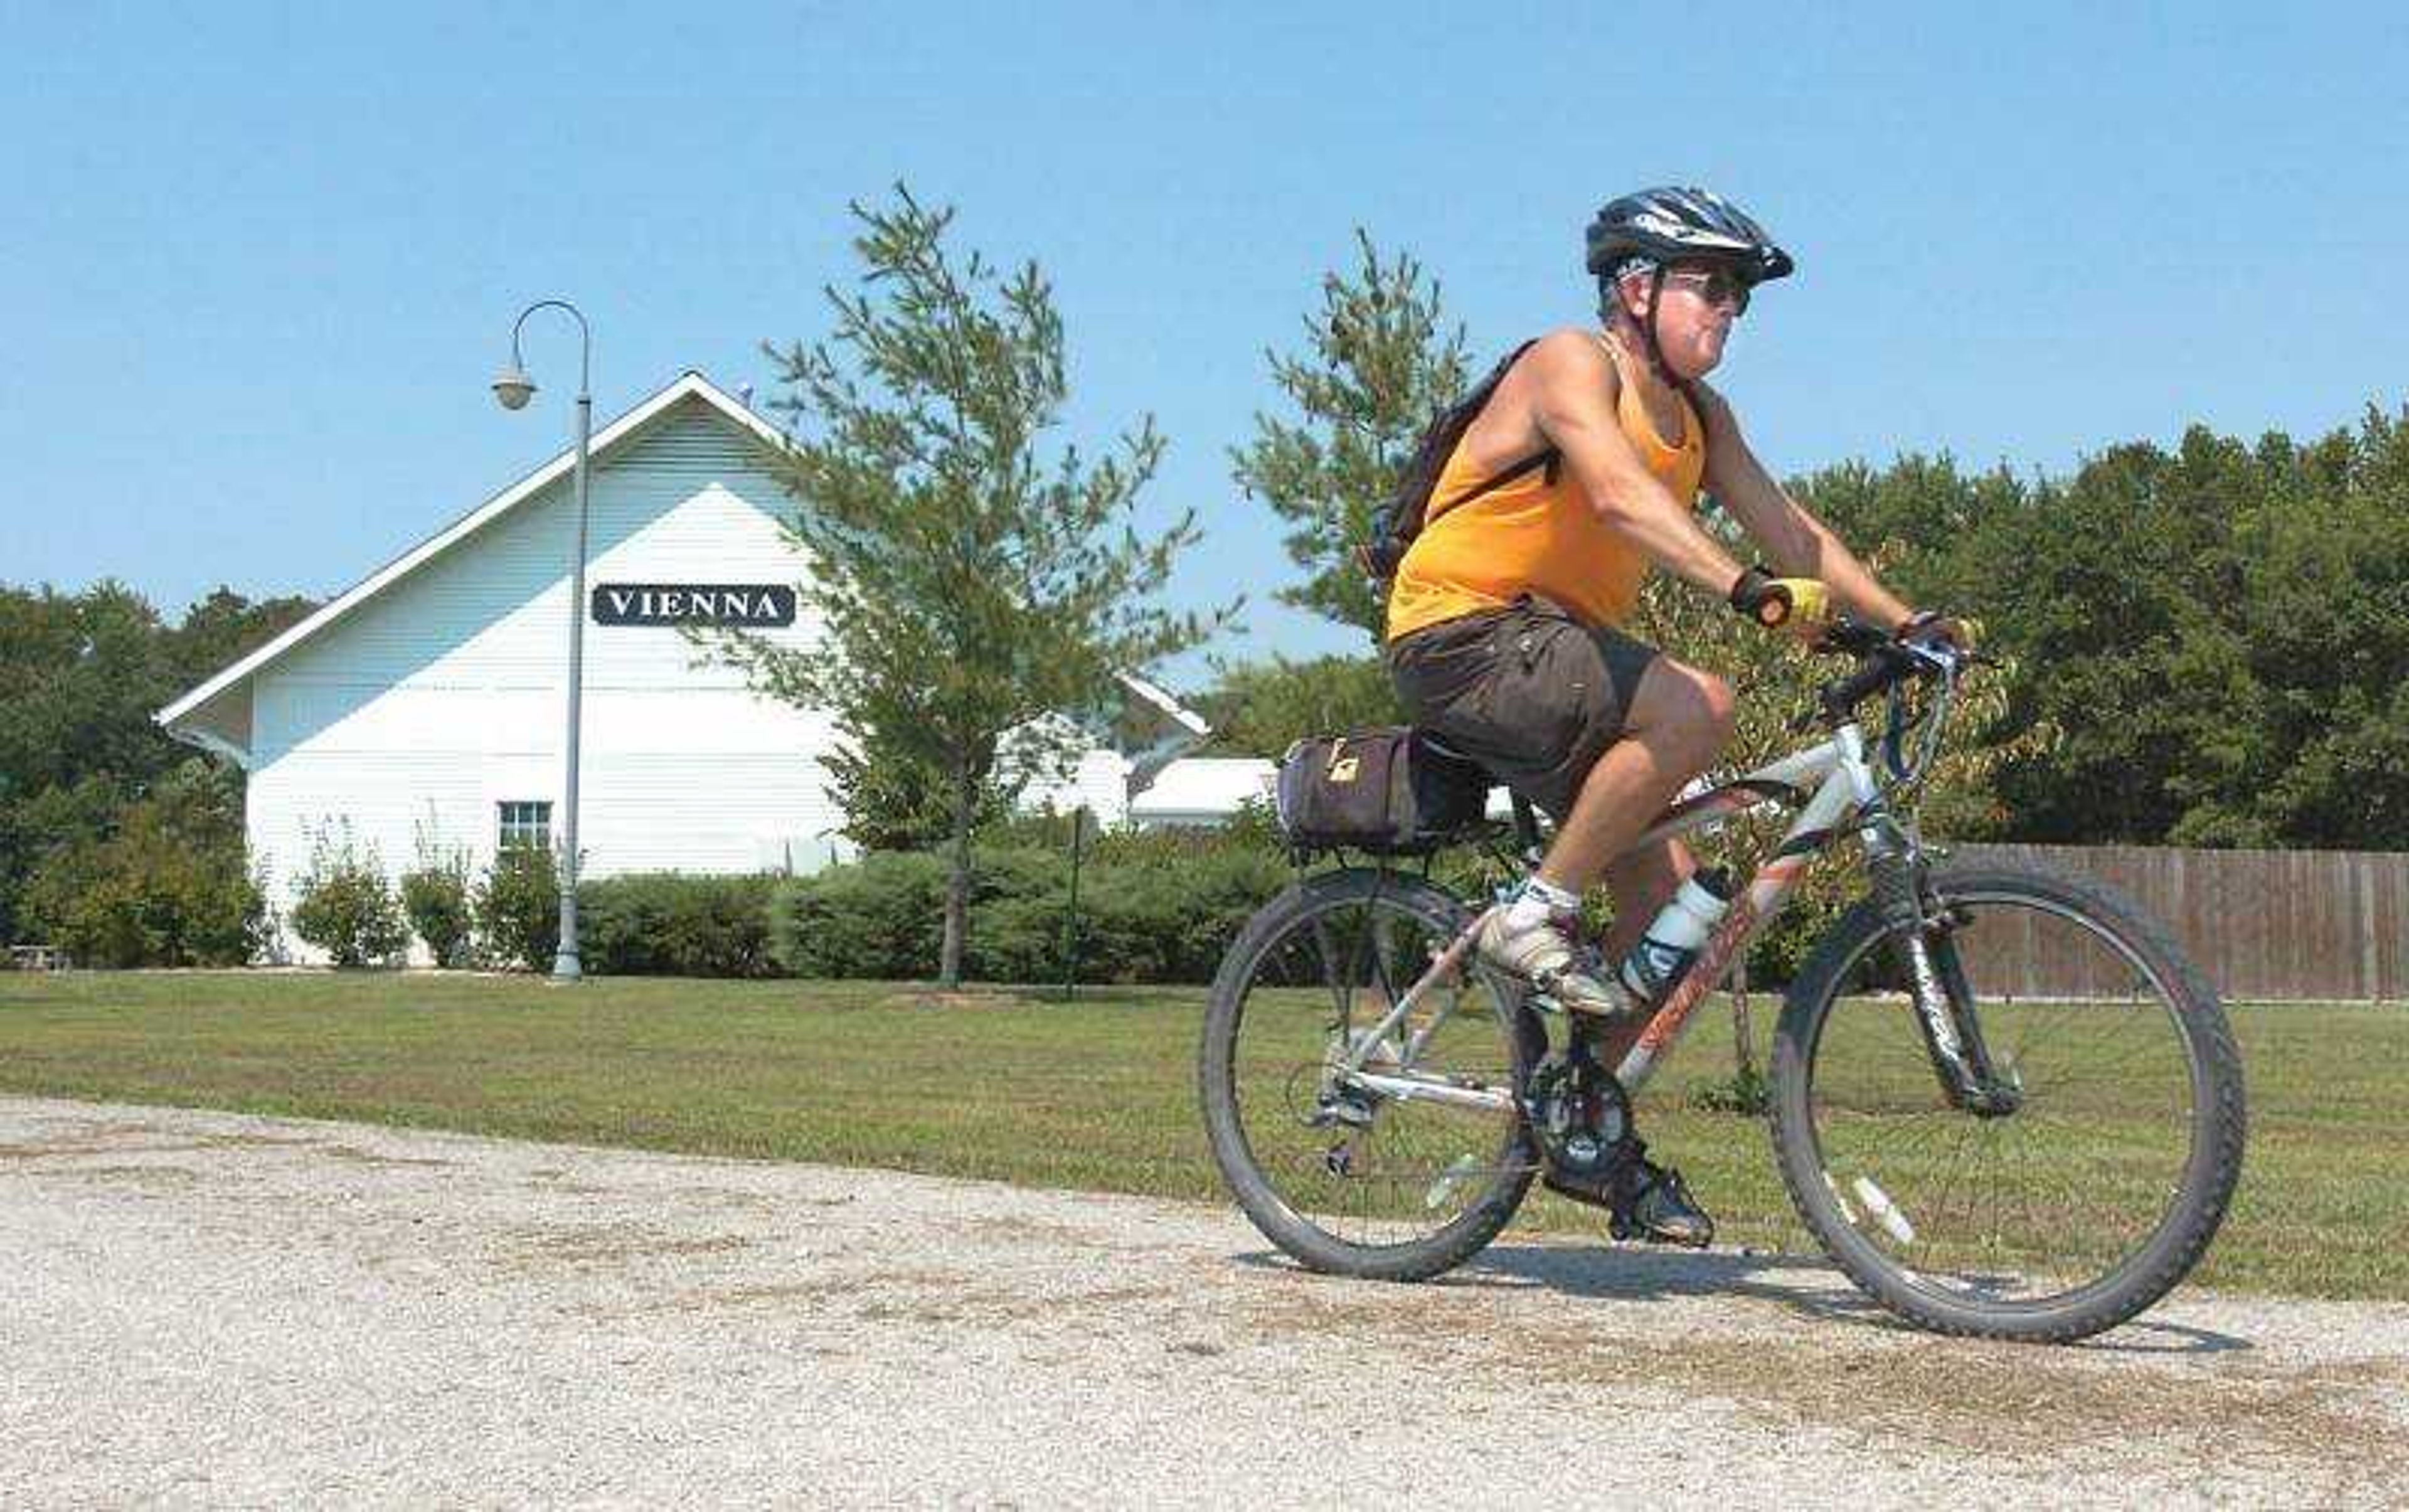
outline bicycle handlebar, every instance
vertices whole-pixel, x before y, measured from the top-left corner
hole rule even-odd
[[[1993,660],[1948,642],[1902,639],[1888,630],[1861,620],[1844,617],[1836,620],[1814,648],[1828,654],[1856,655],[1862,664],[1853,672],[1823,684],[1815,705],[1797,721],[1802,730],[1820,718],[1836,727],[1853,717],[1857,705],[1875,694],[1893,691],[1909,680],[1939,679],[1952,691],[1958,676],[1968,665],[1991,664]],[[1884,746],[1897,776],[1906,777],[1902,754],[1897,750],[1902,713],[1896,705]]]

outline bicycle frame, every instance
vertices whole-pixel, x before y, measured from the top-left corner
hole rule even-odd
[[[1810,859],[1846,829],[1866,830],[1869,849],[1886,855],[1891,842],[1877,828],[1854,822],[1882,812],[1882,798],[1858,724],[1841,723],[1831,738],[1667,809],[1631,848],[1633,852],[1726,821],[1768,802],[1802,806],[1774,853],[1741,890],[1672,992],[1660,1003],[1615,1072],[1625,1092],[1636,1094],[1681,1034],[1697,1006],[1781,908]],[[1512,1091],[1404,1073],[1367,1072],[1362,1069],[1376,1046],[1386,1044],[1432,988],[1459,971],[1489,910],[1473,919],[1371,1030],[1356,1036],[1334,1073],[1381,1096],[1501,1110],[1512,1107]],[[1409,1068],[1452,1008],[1452,1002],[1405,1043],[1400,1066]]]

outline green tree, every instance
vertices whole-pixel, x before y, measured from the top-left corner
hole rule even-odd
[[[167,700],[294,622],[310,608],[306,599],[279,599],[256,606],[224,587],[190,608],[180,625],[169,628],[139,593],[105,580],[78,594],[0,586],[0,939],[14,939],[26,926],[18,907],[27,880],[55,851],[95,845],[115,832],[123,809],[190,755],[157,727],[151,715]]]
[[[165,655],[177,692],[195,686],[315,612],[317,601],[302,597],[287,596],[254,601],[223,584],[188,607],[181,621],[166,637]]]
[[[1886,538],[1913,543],[1898,572],[1920,600],[1975,614],[2027,671],[2012,684],[2007,730],[2056,732],[2012,754],[1995,777],[2000,837],[2055,842],[2392,847],[2409,842],[2409,708],[2396,670],[2409,660],[2409,438],[2400,418],[2370,409],[2359,425],[2305,444],[2271,433],[2253,445],[2195,425],[2171,451],[2145,442],[2110,448],[2063,479],[1961,478],[1945,460],[1903,457],[1879,472],[1854,464],[1805,480],[1801,492],[1853,541]]]
[[[1916,603],[1977,615],[1990,607],[1990,581],[1983,531],[1994,522],[2011,519],[2029,505],[2028,486],[2002,467],[1983,474],[1967,474],[1951,456],[1905,454],[1879,470],[1861,461],[1850,461],[1789,482],[1788,490],[1858,552],[1888,551],[1890,583]]]
[[[555,852],[546,845],[514,844],[499,848],[469,894],[473,938],[483,958],[498,967],[542,972],[549,970],[556,956],[559,941],[560,866]]]
[[[440,969],[469,965],[474,929],[470,857],[466,846],[443,843],[435,826],[431,802],[429,817],[414,827],[414,865],[399,881],[399,897],[403,912],[412,932],[426,944],[434,964]]]
[[[1235,480],[1249,496],[1263,500],[1289,528],[1283,544],[1307,579],[1277,594],[1280,599],[1379,638],[1385,609],[1353,554],[1435,413],[1457,398],[1468,382],[1464,328],[1446,326],[1438,283],[1404,252],[1385,261],[1370,236],[1359,227],[1355,267],[1323,275],[1321,308],[1305,318],[1306,349],[1297,356],[1266,352],[1273,380],[1297,411],[1294,420],[1257,413],[1253,440],[1233,452]]]
[[[2185,807],[2172,836],[2192,843],[2296,844],[2360,849],[2409,848],[2409,696],[2401,670],[2409,665],[2409,426],[2371,408],[2357,431],[2339,431],[2305,447],[2277,434],[2262,438],[2251,458],[2259,481],[2259,502],[2236,524],[2239,593],[2230,603],[2200,605],[2198,655],[2212,680],[2192,698],[2194,758],[2171,782]]]
[[[29,876],[56,850],[96,844],[112,831],[120,807],[179,759],[178,749],[154,728],[148,715],[170,696],[172,679],[163,655],[162,630],[156,612],[137,592],[105,581],[71,597],[46,586],[36,590],[0,587],[0,936],[15,939],[25,927],[19,906]]]
[[[2085,465],[2071,480],[2037,489],[2028,509],[1995,523],[1985,543],[1996,621],[2005,642],[2048,671],[2017,688],[2017,718],[2056,724],[2066,738],[2044,757],[2013,762],[2000,778],[2020,838],[2062,843],[2158,842],[2173,832],[2187,804],[2181,788],[2203,720],[2247,719],[2227,675],[2208,665],[2216,620],[2242,588],[2233,528],[2254,492],[2247,453],[2196,427],[2174,456],[2144,442],[2116,447]]]
[[[836,324],[824,342],[767,349],[789,392],[778,404],[801,428],[781,465],[799,503],[788,536],[812,565],[800,590],[824,624],[825,646],[797,655],[757,637],[725,637],[716,643],[762,691],[829,711],[858,751],[887,751],[936,780],[945,799],[951,861],[938,970],[945,985],[959,981],[970,892],[970,839],[986,798],[1026,772],[998,759],[1002,739],[1051,712],[1093,709],[1108,699],[1114,678],[1198,643],[1235,610],[1206,616],[1170,613],[1154,601],[1180,551],[1198,539],[1191,511],[1161,533],[1141,536],[1132,517],[1165,444],[1147,418],[1100,458],[1048,442],[1068,396],[1062,326],[1050,286],[1032,261],[1005,276],[975,252],[959,256],[946,244],[953,210],[925,208],[899,184],[892,204],[853,207],[864,275],[859,291],[827,290]]]
[[[166,773],[145,795],[115,814],[107,839],[74,841],[52,848],[24,889],[24,911],[29,927],[45,940],[64,947],[80,963],[105,967],[240,965],[266,945],[266,906],[261,888],[247,868],[238,776],[195,756]]]
[[[39,590],[0,589],[0,785],[8,797],[27,796],[105,772],[129,786],[137,788],[178,761],[178,749],[157,732],[149,716],[174,693],[159,615],[138,593],[106,580],[74,597],[45,586]]]
[[[823,757],[830,795],[846,819],[839,832],[867,851],[934,849],[944,844],[952,831],[952,802],[944,770],[928,763],[913,740],[874,727],[848,729],[853,741]],[[981,784],[974,828],[996,822],[1011,812],[1010,797],[1000,783]]]
[[[1404,723],[1405,717],[1384,662],[1376,657],[1335,655],[1302,660],[1275,656],[1267,661],[1216,665],[1216,683],[1197,699],[1197,709],[1214,727],[1211,749],[1225,755],[1278,757],[1299,738],[1370,726]]]

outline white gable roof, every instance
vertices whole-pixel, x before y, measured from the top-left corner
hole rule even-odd
[[[458,520],[379,569],[300,622],[159,711],[153,718],[164,727],[175,723],[327,628],[364,603],[573,470],[574,447],[567,449]],[[701,375],[691,370],[594,433],[589,445],[589,466],[674,405],[690,397],[701,400],[774,449],[784,450],[787,442],[782,433]]]
[[[177,736],[245,764],[244,752],[209,726],[209,716],[191,718],[212,702],[501,516],[569,475],[574,466],[574,448],[568,448],[448,526],[380,569],[280,635],[227,667],[153,714],[154,721]],[[689,371],[597,431],[588,444],[590,467],[683,400],[697,399],[777,452],[790,445],[785,434],[698,372]],[[1129,690],[1179,727],[1179,735],[1161,743],[1164,757],[1210,734],[1205,721],[1159,686],[1129,672],[1118,679]]]

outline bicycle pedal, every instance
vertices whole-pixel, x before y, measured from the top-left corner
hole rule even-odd
[[[1331,1094],[1322,1098],[1305,1122],[1312,1128],[1340,1127],[1358,1130],[1369,1127],[1374,1122],[1375,1109],[1368,1101],[1345,1094]]]
[[[1637,1238],[1640,1242],[1675,1247],[1684,1247],[1703,1250],[1711,1246],[1715,1233],[1710,1223],[1704,1231],[1692,1234],[1671,1234],[1652,1230],[1633,1223],[1627,1232],[1616,1232],[1616,1238],[1625,1240]]]

